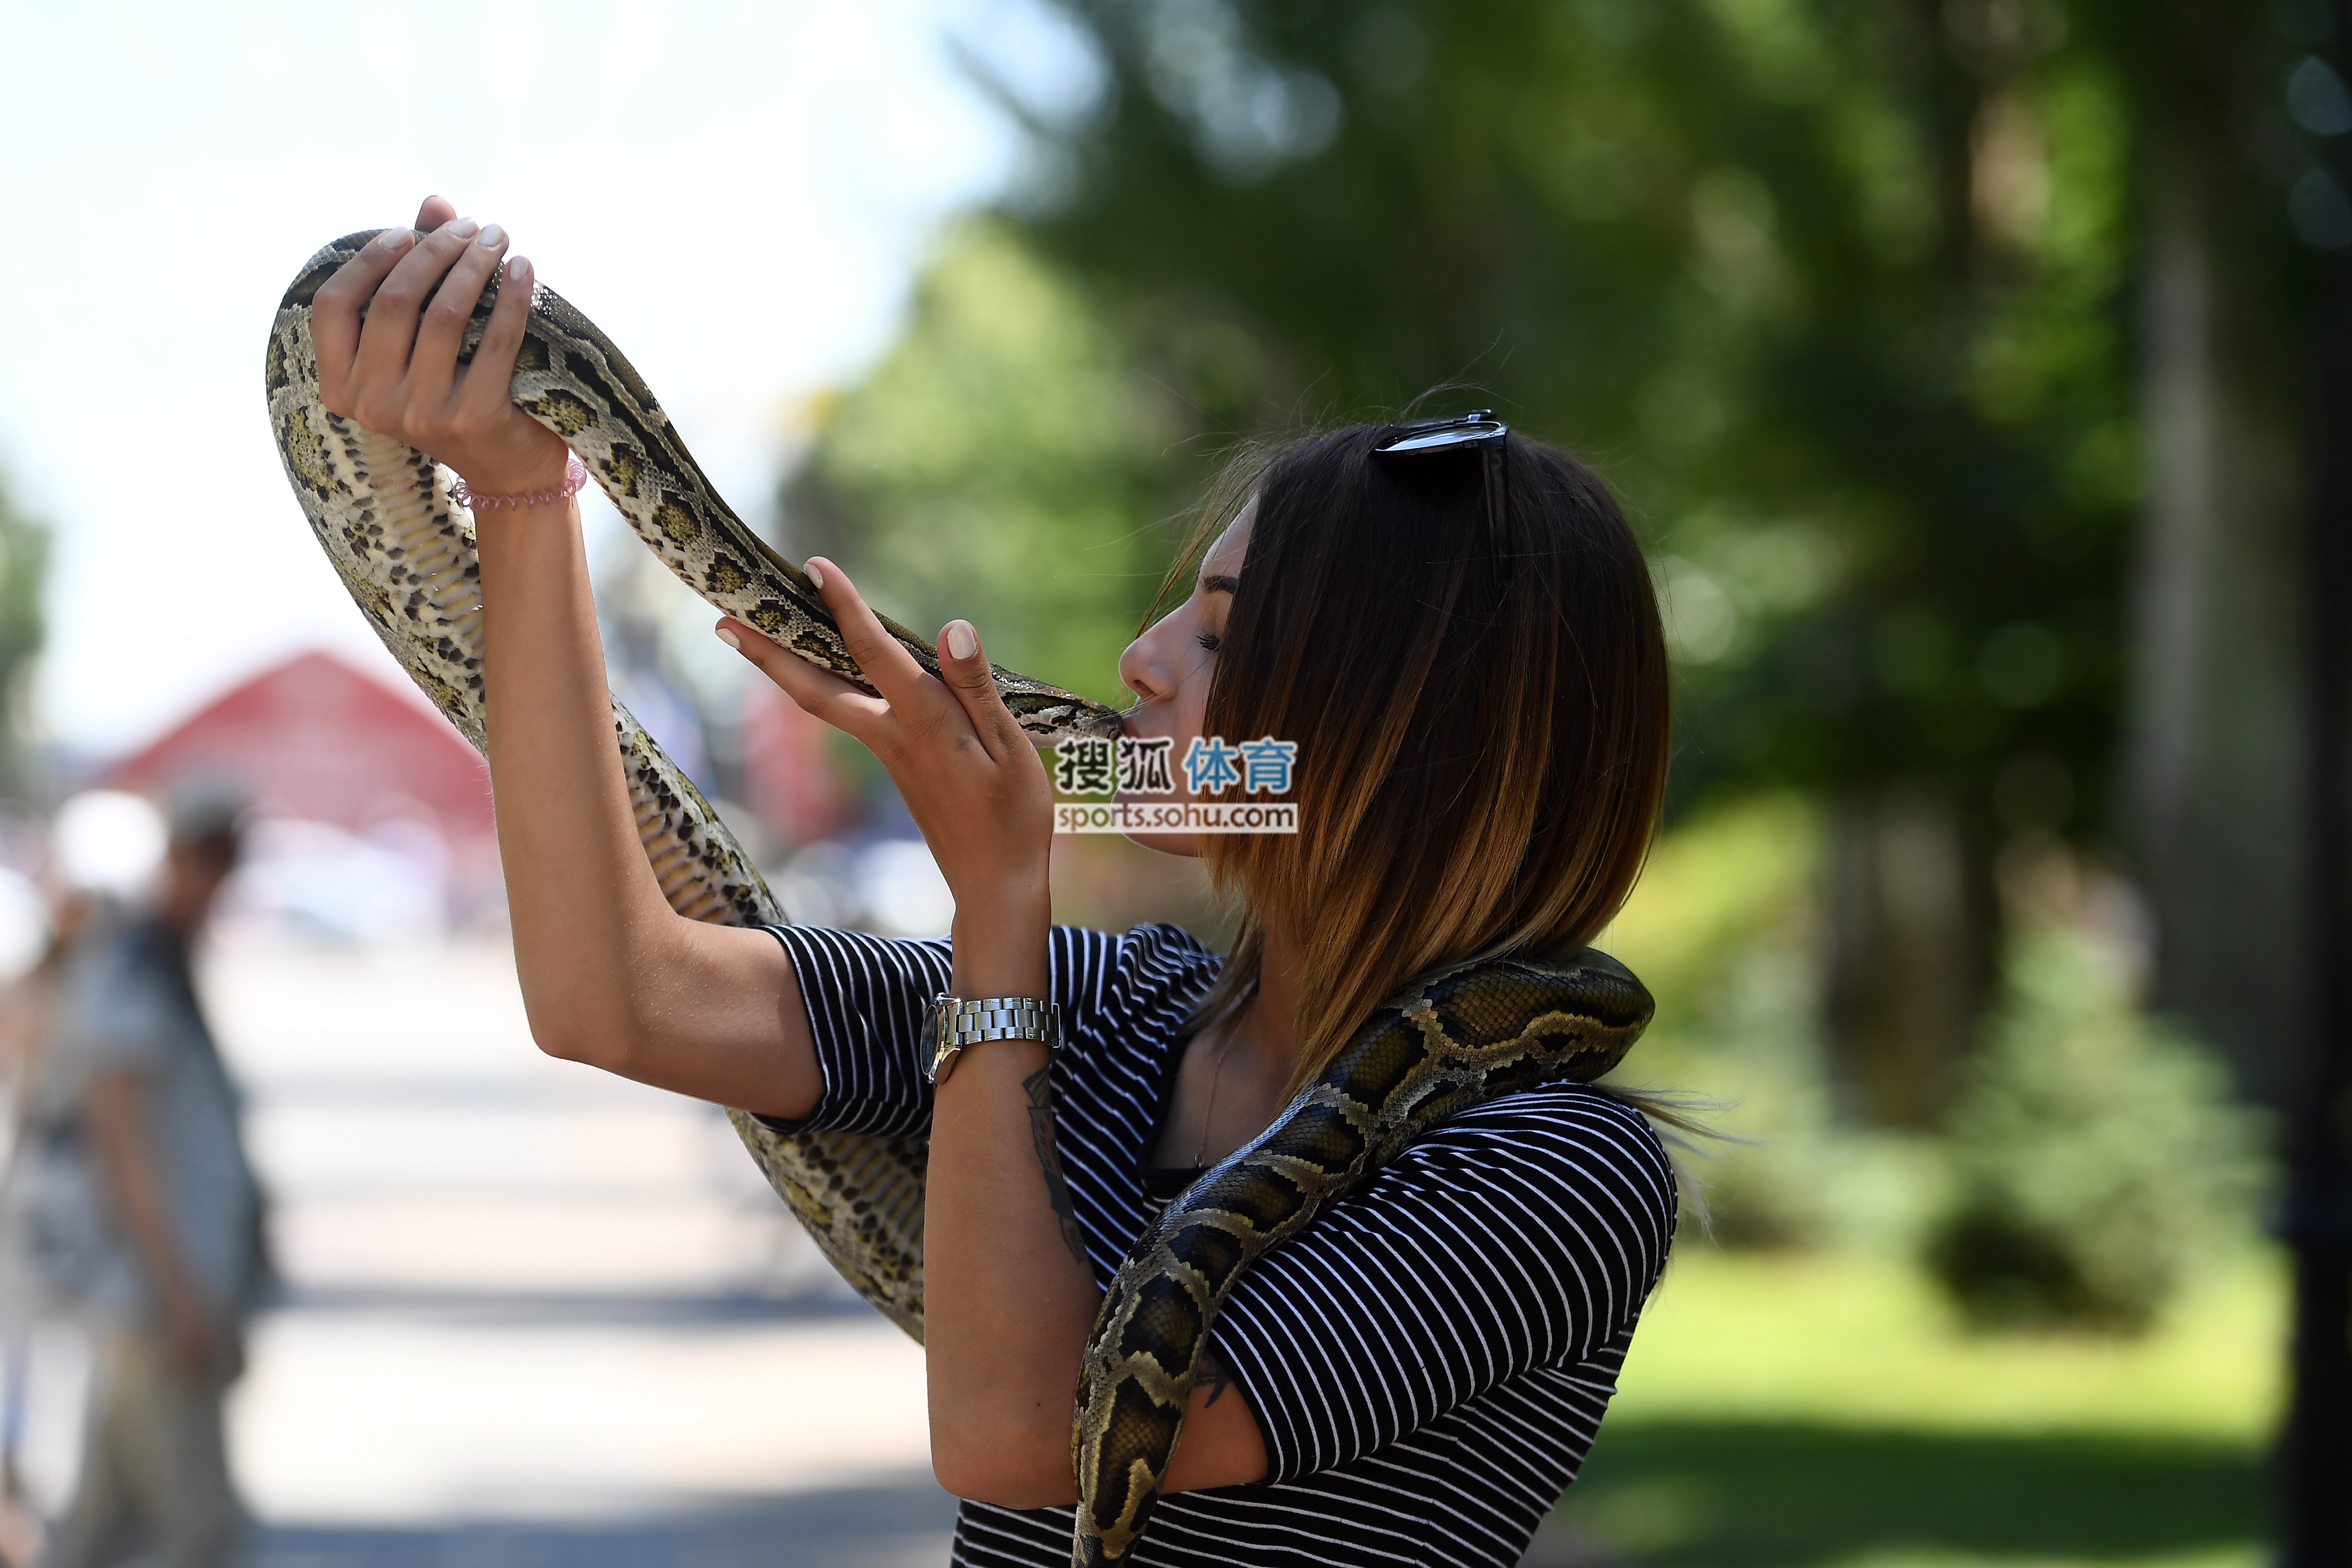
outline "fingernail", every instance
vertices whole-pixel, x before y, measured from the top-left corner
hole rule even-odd
[[[975,631],[967,622],[957,620],[950,623],[946,632],[946,641],[950,656],[959,660],[970,659],[977,650],[978,645]]]
[[[402,227],[385,230],[378,236],[377,243],[384,251],[394,252],[406,248],[413,241],[415,237],[413,230]]]
[[[482,229],[475,240],[477,244],[488,247],[495,247],[503,242],[506,237],[506,231],[498,224],[492,223]]]
[[[731,648],[740,651],[742,646],[740,637],[730,629],[723,624],[715,628],[715,634],[718,639]]]
[[[518,256],[510,259],[507,264],[509,276],[518,284],[530,285],[534,272],[529,258]]]
[[[444,230],[455,237],[463,239],[473,236],[479,226],[476,220],[469,217],[460,217],[451,221]]]
[[[805,572],[814,588],[821,592],[824,582],[823,571],[814,560],[811,560],[805,566]]]

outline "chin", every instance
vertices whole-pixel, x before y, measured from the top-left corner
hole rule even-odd
[[[1125,835],[1129,841],[1157,852],[1185,858],[1199,858],[1202,852],[1200,837],[1194,834],[1170,832],[1162,833],[1139,832]]]
[[[1123,835],[1129,841],[1160,853],[1192,858],[1199,858],[1203,851],[1202,836],[1190,831],[1133,831]],[[1137,795],[1121,795],[1114,797],[1122,804],[1136,805],[1143,804],[1165,805],[1184,800],[1184,796]]]

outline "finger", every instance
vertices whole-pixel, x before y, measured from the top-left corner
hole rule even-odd
[[[422,393],[446,395],[457,375],[457,356],[467,323],[507,244],[507,236],[500,226],[495,224],[482,227],[458,255],[433,295],[420,322],[411,361],[411,374]]]
[[[419,208],[414,227],[420,232],[431,233],[455,219],[458,216],[455,204],[446,198],[435,194],[425,198]]]
[[[886,631],[845,572],[830,560],[812,557],[810,572],[848,650],[867,679],[883,697],[895,702],[914,699],[928,676],[906,647]]]
[[[882,699],[830,671],[823,670],[786,650],[754,627],[733,617],[724,617],[715,626],[715,635],[747,658],[806,712],[870,744],[889,717],[888,704]]]
[[[942,679],[956,697],[991,756],[1001,763],[1008,756],[1026,753],[1031,748],[1003,700],[976,630],[969,622],[958,618],[943,628],[938,646]]]
[[[509,400],[515,363],[524,335],[533,289],[534,274],[529,258],[516,256],[507,261],[502,270],[499,293],[482,338],[461,378],[458,395],[467,413],[486,419]]]
[[[319,289],[313,299],[311,331],[322,400],[334,413],[350,414],[344,395],[361,339],[361,309],[374,296],[379,285],[413,245],[415,234],[406,228],[394,227],[380,232]]]
[[[406,374],[423,309],[444,276],[471,244],[479,226],[466,217],[444,226],[412,247],[376,290],[363,327],[354,367],[363,384],[373,388],[397,384]]]

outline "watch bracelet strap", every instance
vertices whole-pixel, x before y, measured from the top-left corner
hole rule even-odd
[[[1002,997],[964,1000],[942,997],[938,1046],[944,1049],[996,1040],[1019,1039],[1041,1041],[1051,1048],[1058,1045],[1059,1023],[1057,1004],[1030,997]]]

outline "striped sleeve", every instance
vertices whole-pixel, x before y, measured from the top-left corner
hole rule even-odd
[[[798,1123],[761,1119],[777,1131],[822,1130],[893,1136],[920,1136],[929,1128],[932,1089],[924,1074],[919,1038],[924,1009],[930,998],[950,988],[950,946],[946,939],[894,940],[861,932],[810,927],[769,927],[793,963],[809,1020],[824,1089],[810,1116]]]
[[[928,1131],[933,1100],[919,1032],[929,999],[951,988],[951,946],[946,939],[897,940],[850,931],[781,925],[769,928],[791,958],[807,1011],[825,1089],[808,1118],[797,1123],[761,1118],[778,1131],[815,1129],[892,1136],[919,1136]],[[1122,1017],[1160,1000],[1163,968],[1187,973],[1160,955],[1165,949],[1198,966],[1207,955],[1173,928],[1145,927],[1122,938],[1066,925],[1049,931],[1049,992],[1060,1007],[1066,1038],[1085,1048],[1106,1035],[1106,1011]]]
[[[1509,1097],[1465,1114],[1417,1143],[1245,1273],[1213,1329],[1214,1347],[1246,1398],[1266,1441],[1272,1482],[1307,1477],[1375,1453],[1529,1369],[1570,1367],[1591,1359],[1631,1326],[1664,1268],[1677,1202],[1672,1169],[1655,1135],[1637,1112],[1585,1086],[1563,1086]]]

